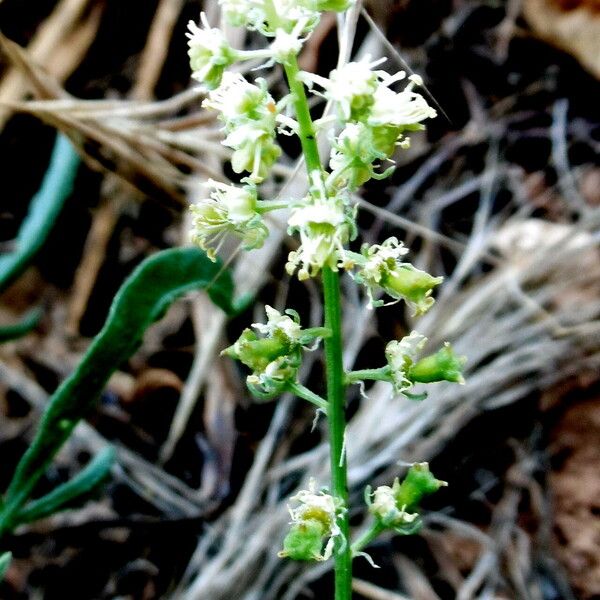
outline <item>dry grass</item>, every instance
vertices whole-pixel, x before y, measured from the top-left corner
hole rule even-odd
[[[436,305],[417,325],[434,347],[447,340],[469,359],[464,387],[437,386],[423,404],[392,396],[388,385],[374,385],[358,403],[347,432],[350,476],[355,506],[360,506],[363,485],[391,481],[403,463],[440,457],[459,432],[483,414],[521,401],[597,370],[600,362],[600,213],[581,192],[585,169],[570,166],[567,141],[574,137],[599,150],[582,123],[569,123],[567,99],[558,99],[549,107],[551,155],[557,183],[532,190],[530,177],[501,152],[513,124],[528,115],[513,111],[520,98],[508,96],[493,104],[466,83],[469,117],[465,126],[432,143],[419,136],[403,162],[418,165],[389,195],[388,202],[375,205],[361,198],[362,209],[374,216],[367,239],[391,229],[416,243],[415,265],[448,277]],[[214,115],[200,108],[202,93],[192,87],[165,101],[151,101],[183,1],[160,1],[129,98],[117,100],[81,100],[66,93],[61,84],[85,54],[93,28],[102,14],[86,2],[61,2],[25,51],[2,35],[0,45],[11,66],[0,84],[0,104],[4,110],[29,113],[65,132],[85,156],[88,165],[106,174],[100,207],[96,212],[67,311],[66,328],[75,335],[101,268],[113,226],[132,196],[141,203],[149,193],[178,212],[204,177],[222,178],[228,151],[219,144],[220,135]],[[288,397],[278,402],[267,432],[256,449],[253,463],[232,505],[206,524],[183,576],[167,597],[189,600],[294,600],[331,566],[305,567],[277,559],[277,545],[288,520],[286,497],[312,477],[326,482],[326,446],[319,425],[306,452],[293,452],[285,434],[292,425],[294,400]],[[452,507],[429,515],[424,533],[456,598],[543,598],[539,564],[552,565],[545,530],[531,536],[520,521],[520,503],[527,496],[539,521],[549,520],[547,502],[534,473],[539,465],[531,449],[520,444],[486,530],[453,515]],[[203,396],[204,437],[223,462],[206,464],[201,488],[195,489],[123,446],[118,447],[119,465],[113,473],[166,516],[198,518],[219,508],[236,441],[233,413],[240,390],[215,359],[226,335],[226,319],[204,299],[196,296],[186,303],[197,336],[193,363],[161,453],[164,465],[187,430],[198,399]],[[275,222],[266,247],[250,254],[230,253],[239,291],[259,295],[265,284],[273,285],[269,271],[285,251],[283,222]],[[438,598],[421,566],[395,551],[393,565],[405,585],[402,595],[357,578],[355,592],[371,599]],[[376,316],[353,291],[345,298],[346,366],[351,367],[366,344],[378,336]],[[6,388],[15,390],[40,410],[47,394],[21,367],[13,349],[1,349],[0,375]],[[273,195],[299,196],[306,186],[302,170],[290,160],[277,171],[284,183],[266,186]],[[338,24],[340,64],[350,58],[360,8]],[[462,569],[440,543],[453,537],[473,547],[473,563]],[[377,56],[391,51],[379,31],[370,30],[353,51]],[[105,442],[91,425],[81,425],[72,447],[94,451]],[[472,225],[466,233],[444,227],[445,214],[463,212]],[[464,158],[466,150],[481,147],[483,167],[473,170]],[[288,281],[276,284],[278,302],[293,305]],[[447,32],[456,28],[466,7],[461,6],[442,23]],[[173,244],[185,241],[187,222],[184,217],[170,234]],[[425,58],[417,49],[404,56],[419,71]],[[495,203],[499,190],[510,190],[511,198],[499,211]],[[539,206],[552,207],[559,203],[560,212],[539,217]],[[312,303],[312,317],[317,323],[321,307]],[[468,201],[477,194],[478,208],[470,212]],[[207,2],[205,11],[216,15],[216,2]],[[66,59],[63,44],[75,49]],[[506,42],[499,34],[497,50]],[[232,41],[244,44],[236,32]],[[70,523],[63,515],[55,523]]]

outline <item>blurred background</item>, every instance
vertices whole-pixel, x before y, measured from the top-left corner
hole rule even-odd
[[[392,397],[389,387],[374,385],[364,398],[352,390],[348,444],[357,529],[363,521],[362,490],[366,484],[390,483],[407,462],[429,460],[435,475],[451,485],[428,500],[424,530],[412,538],[382,538],[369,551],[380,569],[356,561],[355,597],[377,600],[493,599],[544,600],[600,598],[600,254],[600,0],[371,0],[340,28],[335,16],[325,15],[300,57],[304,69],[326,74],[337,64],[340,46],[353,39],[353,56],[389,57],[385,69],[419,72],[440,115],[398,155],[392,179],[368,184],[360,196],[361,239],[372,243],[392,234],[407,242],[414,265],[447,278],[434,308],[417,325],[435,346],[448,339],[468,360],[466,385],[457,390],[440,384],[423,404]],[[295,307],[307,323],[321,322],[317,288],[290,279],[283,270],[289,246],[284,223],[273,221],[270,241],[258,252],[245,255],[227,247],[239,291],[256,294],[257,304],[229,322],[199,293],[179,302],[147,334],[141,350],[112,377],[96,411],[56,460],[44,483],[46,490],[66,479],[109,441],[117,447],[118,463],[101,495],[86,505],[16,531],[4,543],[15,557],[0,590],[2,600],[130,599],[243,600],[327,598],[331,584],[329,564],[305,567],[276,558],[287,523],[286,498],[310,476],[326,481],[323,424],[311,429],[314,411],[290,398],[268,404],[255,404],[242,384],[244,372],[217,354],[249,324],[262,318],[264,304]],[[68,137],[78,154],[73,190],[53,219],[46,240],[23,274],[0,296],[0,327],[16,323],[33,307],[41,307],[41,319],[27,336],[0,345],[0,490],[4,490],[32,435],[47,397],[73,368],[103,323],[114,295],[131,270],[155,250],[188,243],[188,208],[206,177],[234,177],[214,113],[200,108],[204,93],[190,81],[185,29],[205,9],[211,23],[219,24],[218,2],[190,0],[0,0],[0,161],[4,188],[0,202],[0,252],[9,254],[48,166],[57,131]],[[407,334],[415,324],[398,306],[370,312],[354,287],[345,286],[346,365],[364,368],[382,354],[387,340]],[[263,186],[263,196],[303,195],[306,181],[294,167],[299,148],[284,137],[284,158],[275,176]],[[318,388],[323,370],[316,352],[304,366],[303,378]],[[259,47],[260,38],[227,28],[231,41],[239,47]],[[278,70],[265,74],[278,98],[287,88]]]

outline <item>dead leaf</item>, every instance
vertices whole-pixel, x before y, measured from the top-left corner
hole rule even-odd
[[[525,0],[523,7],[524,16],[536,34],[549,43],[567,52],[576,58],[584,68],[600,79],[600,0]]]

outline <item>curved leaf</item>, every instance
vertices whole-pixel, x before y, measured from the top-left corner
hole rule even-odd
[[[25,335],[34,329],[38,325],[43,313],[40,308],[34,308],[28,312],[22,320],[15,324],[0,327],[0,343],[1,343],[19,338]]]
[[[115,461],[116,453],[112,446],[104,449],[82,470],[70,480],[61,485],[42,497],[28,503],[18,514],[16,521],[20,524],[29,523],[49,516],[61,510],[68,508],[74,501],[81,502],[83,497],[92,493],[108,476]]]
[[[0,292],[9,286],[27,267],[46,241],[60,211],[72,191],[80,160],[78,155],[67,138],[62,135],[58,135],[54,146],[49,165],[39,190],[31,200],[28,213],[22,223],[16,238],[14,251],[0,256]]]
[[[162,251],[146,259],[129,277],[116,295],[103,328],[93,341],[75,371],[63,382],[52,396],[31,446],[20,461],[6,495],[6,503],[0,514],[0,535],[13,527],[16,516],[57,452],[79,422],[92,407],[110,376],[141,345],[143,333],[155,321],[161,317],[169,306],[177,297],[190,290],[204,288],[215,303],[228,313],[234,313],[233,284],[230,273],[222,268],[220,264],[211,262],[203,252],[196,248],[179,248]]]
[[[0,583],[2,582],[12,559],[12,554],[9,552],[0,555]]]

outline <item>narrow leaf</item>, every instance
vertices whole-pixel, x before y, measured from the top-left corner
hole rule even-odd
[[[5,576],[9,566],[12,559],[12,554],[9,552],[0,555],[0,583],[2,582]]]
[[[54,147],[49,165],[39,190],[31,200],[28,213],[23,222],[15,240],[15,251],[0,256],[0,292],[9,286],[27,267],[46,241],[51,230],[66,200],[71,193],[80,160],[78,155],[67,138],[58,134]]]
[[[230,273],[208,259],[205,253],[195,247],[164,250],[146,259],[129,277],[116,295],[103,328],[93,341],[75,371],[63,382],[52,396],[32,443],[18,465],[7,493],[4,509],[0,513],[0,535],[14,526],[15,517],[55,455],[79,422],[93,406],[111,374],[134,353],[141,344],[144,332],[152,323],[161,317],[169,306],[177,297],[190,290],[204,288],[214,302],[229,314],[234,313],[233,296],[233,284]]]
[[[18,323],[11,325],[0,327],[0,343],[16,339],[22,337],[34,329],[38,324],[43,314],[41,308],[34,308],[26,314],[24,318]]]
[[[114,448],[109,447],[102,450],[87,466],[72,479],[59,486],[44,496],[29,503],[18,514],[16,519],[18,523],[29,523],[49,516],[59,511],[67,508],[75,501],[82,501],[84,496],[91,493],[107,478],[114,463],[116,454]]]

